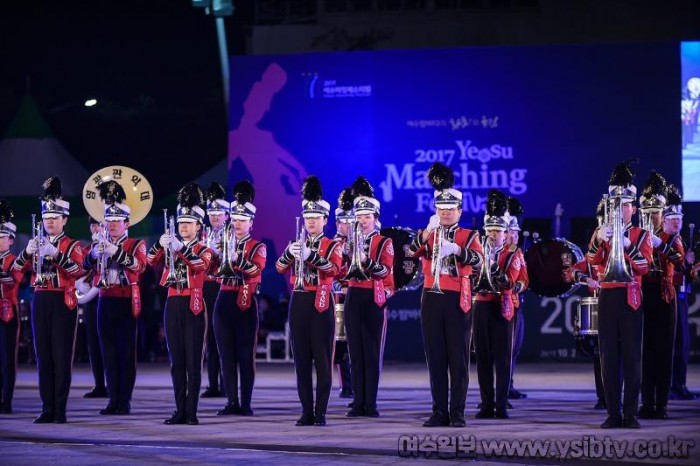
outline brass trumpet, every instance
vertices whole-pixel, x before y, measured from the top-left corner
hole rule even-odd
[[[369,280],[369,278],[362,269],[362,251],[364,247],[365,240],[365,236],[362,231],[361,226],[359,222],[355,222],[352,235],[352,243],[351,241],[352,252],[351,263],[346,276],[342,279],[347,280],[353,279],[359,281]]]
[[[433,230],[433,245],[431,259],[431,275],[433,276],[434,282],[432,287],[427,291],[438,294],[444,294],[440,287],[440,277],[442,269],[443,261],[440,257],[443,238],[444,240],[444,228],[440,225]]]
[[[183,288],[183,281],[180,273],[176,270],[175,261],[175,253],[172,247],[172,243],[164,252],[166,256],[167,264],[169,272],[163,285],[167,287],[174,285],[176,286],[178,292],[181,292]],[[175,233],[174,222],[174,218],[172,215],[168,220],[167,209],[163,209],[163,215],[165,227],[165,234],[174,237]]]
[[[300,252],[299,257],[295,257],[295,278],[294,291],[304,291],[304,278],[305,268],[303,258],[303,250],[306,245],[306,230],[302,225],[300,229],[300,217],[296,217],[296,233],[295,237],[300,247]]]
[[[633,280],[627,268],[625,261],[623,247],[624,236],[622,210],[623,201],[622,198],[623,187],[616,187],[613,195],[605,197],[606,204],[604,212],[604,224],[608,225],[612,224],[612,236],[610,240],[610,254],[601,282],[610,283],[631,283]]]
[[[45,287],[48,285],[49,277],[43,273],[43,267],[44,257],[40,250],[45,241],[44,229],[41,221],[36,223],[36,215],[32,213],[32,218],[33,238],[29,241],[33,241],[36,243],[37,249],[33,257],[33,262],[32,264],[35,275],[34,287]]]

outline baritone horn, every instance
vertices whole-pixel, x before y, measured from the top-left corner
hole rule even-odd
[[[348,280],[353,279],[359,281],[364,281],[370,279],[362,269],[362,256],[365,240],[365,236],[362,232],[362,228],[359,222],[355,222],[353,228],[352,240],[351,242],[352,252],[351,263],[347,273],[343,280]]]
[[[440,287],[440,278],[443,262],[440,256],[441,254],[442,242],[444,238],[444,228],[440,225],[433,230],[433,245],[431,259],[431,274],[434,280],[432,287],[427,291],[438,294],[444,294]]]
[[[623,199],[622,200],[623,187],[615,187],[612,195],[605,197],[604,224],[607,226],[612,225],[612,236],[610,239],[610,254],[601,282],[610,283],[630,283],[634,281],[627,268],[625,261],[623,246],[624,236],[624,229],[622,213]]]
[[[303,225],[300,228],[300,217],[296,217],[296,230],[295,241],[297,241],[300,247],[300,252],[299,257],[295,257],[295,278],[294,291],[304,291],[304,274],[305,270],[303,258],[303,250],[306,245],[306,231]]]
[[[32,222],[33,236],[30,241],[34,241],[37,247],[37,250],[34,254],[32,260],[32,267],[35,273],[34,287],[45,287],[48,285],[49,277],[42,271],[43,267],[44,257],[40,250],[45,241],[45,236],[42,221],[36,222],[36,215],[32,213]]]

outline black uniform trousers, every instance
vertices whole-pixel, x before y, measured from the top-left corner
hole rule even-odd
[[[294,291],[290,301],[289,316],[289,321],[297,382],[298,395],[302,406],[303,415],[325,415],[332,386],[332,370],[335,324],[333,299],[331,299],[328,308],[322,312],[318,312],[315,306],[316,292]],[[316,374],[316,403],[314,407],[312,371],[315,367]]]
[[[33,335],[39,378],[39,390],[42,401],[42,412],[49,413],[65,414],[67,401],[70,389],[75,337],[77,328],[77,309],[69,309],[64,302],[64,290],[48,291],[35,290],[32,300],[31,316],[33,327]]]
[[[687,372],[690,343],[690,337],[688,315],[688,294],[676,286],[677,297],[676,302],[677,313],[672,372],[671,390],[679,394],[687,384]]]
[[[98,327],[109,397],[109,405],[129,410],[136,377],[136,358],[137,320],[132,314],[132,298],[120,297],[100,297],[97,310]]]
[[[173,384],[177,413],[192,416],[196,415],[201,384],[201,376],[207,324],[206,312],[202,311],[196,317],[189,308],[190,302],[190,296],[172,296],[167,298],[164,313],[165,332],[171,364],[171,375]]]
[[[353,373],[354,409],[376,410],[379,379],[382,367],[383,351],[387,325],[386,314],[386,303],[380,308],[374,301],[373,289],[348,287],[344,309],[348,345]]]
[[[205,281],[203,287],[203,294],[206,305],[207,318],[208,324],[207,330],[206,349],[207,369],[209,388],[214,391],[219,391],[219,381],[222,374],[222,369],[220,363],[220,357],[216,338],[217,336],[213,328],[213,315],[220,288],[220,284],[214,281]]]
[[[480,390],[482,409],[494,409],[505,412],[510,384],[513,334],[514,324],[513,320],[508,321],[501,314],[501,301],[475,301],[473,309],[473,334],[478,378]],[[495,394],[494,391],[494,369],[495,371]]]
[[[213,329],[215,333],[223,376],[223,383],[229,404],[239,405],[238,382],[240,370],[240,406],[250,409],[255,377],[255,362],[259,319],[257,307],[257,300],[253,299],[250,307],[246,310],[240,309],[237,304],[238,291],[220,291],[213,312]]]
[[[595,383],[596,395],[598,399],[605,400],[604,387],[603,388],[602,373],[600,353],[600,349],[597,336],[595,336],[596,341],[593,350],[593,357],[594,379]]]
[[[643,287],[644,305],[641,390],[642,405],[647,409],[656,410],[666,409],[668,400],[672,373],[676,312],[675,302],[667,303],[663,300],[659,283],[644,283]]]
[[[94,387],[101,390],[105,388],[105,371],[102,358],[102,353],[98,330],[98,319],[97,315],[98,299],[94,298],[83,306],[83,319],[85,326],[85,332],[89,358],[94,380]]]
[[[10,408],[13,396],[16,378],[18,350],[19,326],[19,321],[18,306],[13,306],[14,315],[13,319],[8,322],[0,321],[0,407],[5,408]]]
[[[444,414],[457,415],[464,415],[469,378],[469,350],[471,342],[472,311],[465,313],[460,306],[460,293],[455,291],[444,291],[444,294],[436,294],[423,289],[421,301],[421,327],[425,353],[429,372],[433,411],[439,411]],[[448,387],[450,393],[448,406]]]
[[[599,300],[599,339],[601,363],[601,371],[608,415],[616,419],[620,418],[620,406],[622,387],[620,383],[620,369],[622,366],[624,389],[623,412],[626,417],[637,416],[641,379],[641,349],[642,345],[643,311],[642,305],[636,312],[627,304],[627,288],[604,288],[600,291]]]
[[[525,322],[524,324],[523,306],[521,302],[520,307],[515,310],[515,314],[513,319],[514,323],[514,331],[512,355],[511,365],[510,388],[513,386],[513,375],[517,358],[522,348],[524,340],[524,330]]]

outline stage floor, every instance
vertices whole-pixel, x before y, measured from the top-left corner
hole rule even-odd
[[[68,464],[77,465],[166,464],[188,463],[219,464],[409,464],[426,461],[436,464],[437,452],[447,457],[476,453],[477,463],[558,464],[561,458],[609,460],[620,454],[615,463],[700,465],[700,400],[670,401],[668,420],[641,420],[641,430],[603,430],[598,427],[606,413],[594,410],[595,396],[591,364],[538,363],[518,365],[515,386],[529,396],[524,400],[514,400],[509,420],[474,420],[478,395],[475,368],[472,364],[467,407],[467,428],[422,428],[431,408],[427,371],[424,365],[386,364],[379,390],[380,419],[344,418],[347,400],[341,400],[335,388],[329,406],[326,427],[296,427],[294,423],[300,414],[292,364],[259,364],[253,401],[254,418],[214,415],[226,403],[223,398],[201,399],[198,426],[165,426],[161,422],[173,412],[174,404],[168,366],[160,364],[140,364],[130,416],[100,416],[97,412],[107,404],[105,399],[85,399],[81,396],[91,387],[91,373],[85,364],[75,367],[68,409],[68,424],[31,424],[40,409],[36,370],[30,366],[21,367],[11,415],[0,415],[0,465]],[[700,390],[700,366],[690,366],[689,387]],[[484,454],[491,448],[504,448],[501,458]],[[492,442],[522,440],[521,445]]]

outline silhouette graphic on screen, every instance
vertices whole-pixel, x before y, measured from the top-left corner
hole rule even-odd
[[[229,134],[229,149],[228,168],[230,185],[241,177],[231,171],[234,161],[238,160],[244,164],[249,173],[256,188],[255,204],[260,214],[255,218],[254,225],[258,237],[272,243],[273,251],[267,251],[271,254],[280,255],[294,235],[295,217],[299,216],[301,209],[300,192],[303,179],[307,176],[306,170],[293,155],[277,143],[272,133],[257,127],[270,108],[274,95],[284,87],[287,81],[287,73],[278,65],[274,63],[267,67],[260,80],[254,83],[243,105],[243,113],[238,128],[231,130]]]

